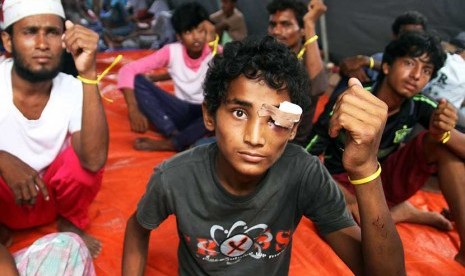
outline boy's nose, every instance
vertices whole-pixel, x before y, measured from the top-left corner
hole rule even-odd
[[[259,118],[255,118],[257,119],[252,119],[248,121],[245,131],[244,136],[244,142],[254,146],[262,146],[265,144],[266,140],[262,132],[263,132],[263,128],[262,123]]]

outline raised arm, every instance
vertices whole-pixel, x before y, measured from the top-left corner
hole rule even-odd
[[[88,84],[83,82],[83,99],[82,122],[81,130],[73,134],[73,146],[83,167],[91,171],[97,171],[104,166],[107,158],[109,139],[108,127],[106,117],[98,89],[97,84]],[[89,80],[97,80],[96,65],[96,55],[98,39],[98,34],[80,25],[75,25],[69,21],[65,21],[66,30],[63,36],[63,47],[72,54],[79,76]]]
[[[385,103],[363,89],[358,79],[349,79],[349,89],[340,96],[334,107],[334,113],[331,118],[329,131],[330,137],[336,137],[340,131],[345,130],[347,138],[343,156],[343,164],[351,181],[355,186],[356,197],[359,205],[361,234],[361,246],[358,241],[359,237],[358,227],[351,227],[329,234],[326,239],[330,245],[341,258],[352,270],[355,274],[382,275],[405,275],[404,254],[402,244],[393,222],[385,200],[380,177],[377,173],[379,169],[376,154],[378,150],[381,137],[387,118],[387,107]],[[362,183],[356,185],[357,181]]]
[[[142,227],[137,221],[135,214],[133,214],[128,220],[125,233],[123,254],[122,267],[122,276],[133,276],[144,275],[146,263],[148,249],[148,245],[150,236],[150,231]]]
[[[326,12],[327,8],[324,4],[322,0],[311,0],[308,6],[308,11],[304,17],[304,23],[305,39],[307,40],[311,38],[316,35],[316,25],[319,18]],[[318,46],[318,43],[314,42],[306,45],[305,64],[307,70],[309,74],[310,79],[313,80],[321,73],[324,73],[324,66]],[[326,85],[322,89],[321,94],[326,89]]]

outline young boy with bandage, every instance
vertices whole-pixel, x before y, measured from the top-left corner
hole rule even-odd
[[[346,114],[346,110],[338,108],[346,101],[346,97],[341,97],[341,104],[335,108],[330,135],[335,136],[344,128],[349,135],[345,148],[344,163],[351,179],[364,183],[355,187],[363,218],[360,228],[346,210],[343,195],[320,161],[299,146],[288,143],[296,134],[309,80],[304,68],[292,52],[269,36],[259,41],[232,42],[225,47],[223,55],[215,57],[210,65],[204,85],[205,100],[202,106],[205,126],[216,134],[217,142],[193,148],[174,157],[158,166],[149,181],[146,192],[127,224],[123,257],[123,275],[142,275],[146,264],[148,243],[151,230],[157,228],[171,213],[176,216],[179,238],[179,275],[288,275],[293,234],[302,216],[312,219],[323,238],[355,274],[404,274],[403,249],[385,202],[380,180],[376,175],[379,170],[375,154],[387,115],[386,105],[366,91],[355,80],[347,93],[348,98],[374,113]],[[362,125],[358,123],[368,116],[369,123]],[[283,243],[283,235],[289,238]],[[347,118],[343,124],[340,118]]]

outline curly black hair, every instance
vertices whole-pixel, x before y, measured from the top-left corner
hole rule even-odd
[[[281,90],[285,90],[289,95],[291,102],[301,106],[305,111],[308,107],[309,101],[307,95],[310,88],[310,83],[308,75],[301,62],[297,59],[296,55],[285,46],[269,36],[266,36],[262,39],[252,38],[248,38],[242,41],[237,41],[226,44],[222,55],[217,55],[212,61],[209,66],[203,86],[204,92],[204,102],[210,115],[215,115],[221,103],[225,103],[227,98],[229,85],[232,81],[242,75],[249,79],[263,81],[272,89]]]
[[[175,9],[171,18],[171,22],[176,33],[176,34],[180,35],[185,32],[193,29],[205,20],[209,20],[209,14],[202,5],[196,2],[188,2],[181,5]]]
[[[397,17],[396,18],[391,27],[392,31],[392,33],[396,36],[398,36],[400,32],[402,26],[407,25],[420,25],[422,26],[424,31],[428,30],[427,29],[427,19],[424,15],[417,11],[412,10],[414,11],[407,11]]]
[[[288,9],[292,10],[294,14],[300,28],[304,28],[304,24],[303,19],[304,15],[308,12],[308,10],[307,6],[303,3],[299,1],[291,0],[273,0],[272,2],[267,5],[267,10],[270,15],[275,13],[279,11],[283,11]]]
[[[386,63],[392,65],[397,58],[402,57],[409,57],[414,58],[419,57],[425,54],[428,56],[429,62],[434,66],[431,78],[432,79],[437,75],[437,71],[443,67],[446,57],[446,55],[441,45],[439,37],[433,34],[426,32],[411,31],[403,34],[396,40],[393,41],[388,44],[385,49],[382,63]],[[381,72],[379,76],[378,82],[384,78],[384,74]]]

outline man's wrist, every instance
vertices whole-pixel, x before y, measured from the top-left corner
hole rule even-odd
[[[378,161],[374,160],[374,161],[367,162],[366,164],[360,165],[356,167],[352,168],[346,170],[348,175],[349,179],[354,180],[363,179],[372,175],[378,170],[379,165]]]

